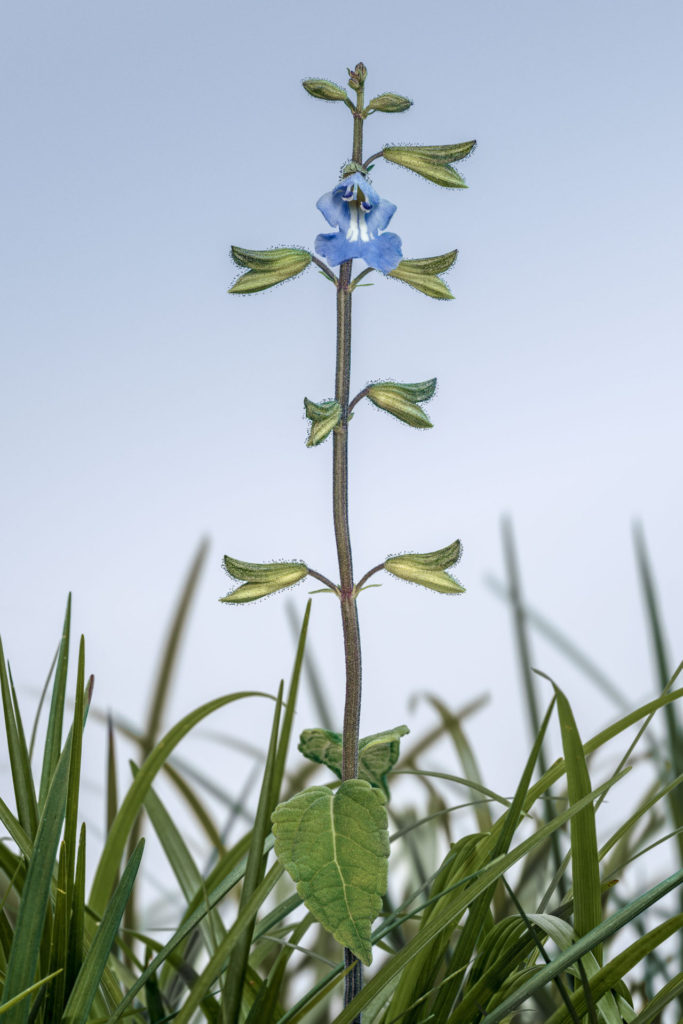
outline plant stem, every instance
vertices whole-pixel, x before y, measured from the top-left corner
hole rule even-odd
[[[335,397],[341,411],[340,421],[333,434],[333,515],[340,579],[340,602],[344,647],[346,684],[342,752],[342,781],[358,778],[358,751],[361,699],[361,656],[360,633],[354,586],[348,510],[348,428],[350,381],[352,294],[351,287],[352,259],[341,263],[337,288],[337,331]],[[350,949],[345,948],[345,964],[353,966],[345,978],[344,1006],[348,1005],[362,987],[361,965]],[[353,119],[353,146],[352,161],[362,163],[363,121],[363,86],[357,90],[357,101]],[[360,1023],[360,1015],[355,1019]]]

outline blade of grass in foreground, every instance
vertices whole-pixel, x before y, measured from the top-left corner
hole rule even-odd
[[[29,757],[25,742],[17,705],[5,660],[4,652],[0,640],[0,683],[10,764],[18,821],[32,841],[36,834],[38,814]]]
[[[606,919],[596,928],[584,935],[566,951],[560,954],[519,987],[516,992],[501,1002],[494,1011],[483,1018],[480,1024],[500,1024],[513,1010],[587,953],[613,935],[663,897],[683,883],[683,869],[682,869],[652,888]]]
[[[65,810],[70,762],[71,737],[69,737],[56,768],[43,809],[23,888],[2,997],[2,1005],[8,1003],[13,997],[31,986],[35,978],[45,918],[47,912],[52,879]],[[24,1001],[8,1012],[6,1024],[27,1024],[30,1003]]]
[[[92,886],[89,906],[99,917],[103,914],[116,878],[128,835],[141,809],[147,792],[155,776],[179,742],[197,723],[215,711],[235,701],[249,697],[262,697],[273,700],[272,695],[257,691],[242,691],[209,701],[187,715],[169,730],[142,764],[113,821],[100,858]]]
[[[570,840],[573,882],[574,926],[579,937],[598,926],[602,919],[601,889],[594,804],[586,805],[583,811],[572,818],[570,825]],[[562,690],[553,683],[556,696],[561,729],[561,736],[566,769],[569,801],[571,806],[592,790],[582,743],[570,705]],[[593,950],[597,960],[601,964],[602,954],[600,946]]]
[[[85,1024],[120,925],[124,910],[136,877],[144,847],[144,839],[141,839],[126,867],[120,881],[111,898],[96,932],[95,937],[84,960],[64,1011],[64,1020],[72,1024]]]
[[[60,644],[44,748],[39,796],[39,806],[43,808],[60,755],[69,652],[71,612],[71,594],[68,594],[62,637]]]

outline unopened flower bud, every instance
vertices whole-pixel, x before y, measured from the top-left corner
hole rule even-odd
[[[383,93],[373,98],[367,105],[366,110],[371,111],[385,112],[387,113],[402,112],[408,109],[412,106],[412,101],[409,99],[400,95],[392,93]]]
[[[412,582],[441,593],[458,594],[466,591],[454,577],[450,576],[445,570],[456,564],[461,556],[461,544],[458,539],[453,544],[431,553],[402,555],[388,558],[384,564],[384,569],[399,578]]]
[[[324,441],[339,423],[341,415],[340,404],[336,401],[328,401],[316,404],[305,397],[304,402],[306,417],[312,421],[306,444],[309,447],[316,446]]]
[[[430,419],[418,403],[427,401],[433,397],[436,386],[436,377],[427,381],[413,384],[400,384],[392,382],[380,382],[370,386],[367,393],[369,400],[392,415],[411,426],[419,428],[426,428],[433,427]]]
[[[303,87],[311,96],[328,101],[344,101],[348,99],[346,91],[340,86],[330,81],[321,79],[307,79],[302,82]]]
[[[244,249],[233,245],[231,251],[233,260],[241,267],[247,268],[248,272],[240,276],[229,290],[230,293],[249,293],[264,290],[297,275],[307,268],[312,259],[312,254],[305,249],[293,248],[278,248],[262,251]]]
[[[255,600],[295,584],[308,575],[308,567],[301,562],[249,563],[234,559],[226,555],[223,559],[223,565],[226,572],[236,580],[246,582],[220,600],[224,603],[243,603]]]
[[[364,85],[367,75],[367,70],[365,66],[362,62],[359,62],[353,71],[347,68],[349,76],[349,86],[356,91]]]

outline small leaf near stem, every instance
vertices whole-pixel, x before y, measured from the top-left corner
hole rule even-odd
[[[374,267],[367,267],[362,271],[355,277],[351,283],[350,288],[351,291],[354,290],[363,279],[364,278],[374,271]]]
[[[330,590],[340,597],[340,590],[339,586],[335,584],[322,574],[314,570],[309,568],[307,574],[317,579],[321,582]]]
[[[355,593],[358,594],[372,575],[381,571],[386,567],[384,562],[378,565],[377,565],[368,571],[355,586]]]
[[[313,255],[312,260],[320,269],[325,276],[336,286],[338,285],[338,279],[331,269],[321,260],[317,256]]]

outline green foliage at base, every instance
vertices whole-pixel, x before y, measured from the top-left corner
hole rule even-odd
[[[668,668],[652,578],[641,538],[638,558],[648,594],[648,621],[660,652],[657,696],[632,708],[615,686],[618,717],[587,738],[564,690],[545,680],[549,706],[533,710],[535,738],[516,785],[503,794],[488,787],[466,729],[481,700],[456,710],[437,697],[428,699],[436,723],[399,753],[403,726],[364,739],[363,751],[382,756],[374,780],[321,785],[320,774],[336,765],[337,735],[329,730],[305,730],[301,741],[313,763],[289,756],[311,603],[302,624],[289,686],[277,694],[232,693],[197,708],[165,732],[160,728],[175,656],[204,555],[199,552],[183,592],[151,701],[150,721],[139,729],[114,720],[109,743],[107,835],[87,844],[94,884],[86,892],[86,826],[80,820],[82,746],[95,742],[104,720],[86,676],[84,642],[80,642],[74,687],[69,686],[70,606],[46,692],[47,721],[27,729],[5,657],[0,649],[0,674],[10,786],[0,805],[0,1024],[159,1024],[172,1020],[180,1024],[351,1024],[362,1011],[363,1024],[507,1024],[523,1019],[534,1024],[661,1024],[681,1018],[683,987],[681,953],[683,873],[679,819],[682,778],[666,744],[680,733],[680,671]],[[252,798],[246,798],[179,760],[176,747],[189,732],[235,702],[265,699],[273,709],[270,734],[262,736],[263,770]],[[609,693],[609,684],[568,641],[521,601],[519,581],[512,575],[505,589],[528,648],[533,625]],[[176,886],[162,897],[177,917],[170,932],[155,932],[139,890],[141,873],[160,875],[163,856]],[[371,965],[357,999],[342,1010],[343,955],[335,936]],[[127,740],[139,753],[126,786],[115,744]],[[605,815],[606,799],[615,806],[619,791],[627,793],[625,816]],[[561,757],[548,757],[548,737],[559,729]],[[662,870],[662,850],[673,856],[672,869]],[[391,767],[392,801],[382,792]],[[138,840],[136,822],[144,809],[147,817]],[[155,834],[158,853],[142,843]],[[386,885],[388,849],[393,869]]]

